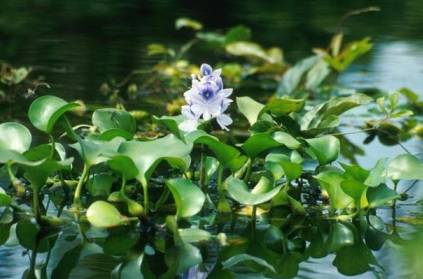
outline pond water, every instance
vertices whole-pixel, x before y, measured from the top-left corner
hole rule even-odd
[[[373,5],[381,8],[381,12],[364,14],[351,18],[343,27],[348,40],[370,36],[375,44],[374,49],[355,63],[337,80],[341,84],[358,88],[377,87],[387,90],[394,90],[405,86],[423,95],[423,4],[421,0],[336,1],[332,0],[250,1],[237,0],[225,1],[173,1],[158,0],[144,1],[133,0],[117,1],[113,0],[69,1],[41,0],[2,0],[0,11],[0,58],[16,66],[25,65],[33,67],[35,75],[43,76],[52,87],[51,92],[67,99],[80,98],[86,100],[100,102],[104,100],[98,89],[103,82],[112,78],[121,79],[134,69],[147,68],[158,61],[145,56],[145,46],[153,41],[169,44],[178,44],[189,38],[189,33],[174,30],[174,19],[183,16],[199,19],[209,30],[224,29],[237,24],[244,24],[252,29],[253,39],[267,47],[276,46],[281,47],[288,62],[293,62],[310,54],[311,47],[325,47],[342,15],[351,10]],[[392,245],[386,245],[376,254],[386,272],[368,272],[355,278],[413,278],[407,274]],[[22,250],[11,247],[1,247],[0,252],[0,278],[20,278],[29,260]],[[314,259],[301,265],[298,278],[343,278],[332,264],[333,257]],[[399,146],[386,147],[375,141],[366,147],[366,155],[358,158],[364,167],[371,167],[381,156],[393,156],[404,152]],[[415,187],[411,193],[412,198],[400,206],[399,215],[411,215],[423,211],[420,207],[412,204],[423,197],[422,187]],[[413,153],[423,152],[421,142],[411,141],[404,144]],[[364,135],[356,135],[348,137],[356,144],[362,145]],[[391,222],[389,209],[384,209],[380,212],[387,222]],[[194,63],[209,61],[208,57],[191,57]],[[422,228],[403,225],[409,233]],[[18,119],[23,110],[13,108]],[[148,105],[140,103],[140,107],[148,110]]]

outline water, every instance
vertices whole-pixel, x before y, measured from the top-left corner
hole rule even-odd
[[[224,29],[237,24],[244,24],[252,29],[253,39],[267,47],[276,46],[281,47],[287,60],[292,63],[310,54],[312,47],[325,47],[333,33],[340,17],[348,11],[368,6],[370,2],[365,0],[347,1],[313,0],[269,1],[246,1],[240,0],[203,2],[199,1],[175,1],[155,0],[148,1],[78,0],[66,1],[44,0],[2,0],[0,4],[0,58],[16,66],[25,65],[33,67],[33,76],[43,76],[52,87],[51,93],[69,99],[81,98],[88,101],[105,102],[98,88],[103,82],[112,78],[121,79],[134,69],[147,68],[155,63],[155,59],[145,57],[145,46],[153,41],[174,45],[181,43],[190,37],[189,31],[175,31],[173,25],[176,18],[185,16],[200,20],[208,30]],[[375,45],[371,53],[360,59],[338,79],[340,84],[359,88],[376,87],[389,91],[404,87],[408,87],[423,96],[423,20],[423,0],[377,0],[370,3],[381,8],[380,12],[356,16],[345,22],[344,29],[347,41],[371,36]],[[28,262],[22,251],[10,248],[0,248],[0,278],[19,278]],[[332,258],[327,257],[323,259],[314,259],[302,264],[298,278],[343,278],[331,264]],[[371,167],[381,155],[393,157],[404,152],[400,147],[386,147],[376,141],[366,147],[366,155],[358,158],[363,167]],[[385,269],[387,278],[401,278],[399,264],[395,257],[395,249],[386,244],[378,257]],[[422,209],[415,205],[400,207],[399,214],[407,216]],[[12,110],[13,117],[22,118],[23,110],[28,105],[23,103],[21,109],[0,107],[1,111]],[[411,141],[404,145],[414,153],[422,152],[421,142]],[[411,203],[423,198],[422,188],[416,186],[412,193]],[[362,146],[363,135],[349,136],[354,143]],[[387,208],[380,213],[385,216],[386,222],[390,222],[390,212]],[[203,57],[192,57],[192,62],[199,63],[209,59]],[[358,278],[378,278],[371,272],[356,277]],[[139,103],[139,106],[148,108],[148,104]],[[417,228],[407,227],[411,232]]]

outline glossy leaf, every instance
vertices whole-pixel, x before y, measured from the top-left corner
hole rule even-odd
[[[364,183],[369,186],[371,187],[375,187],[385,182],[386,178],[386,166],[388,159],[389,158],[383,158],[378,160],[374,168],[370,170],[370,172]]]
[[[277,89],[277,95],[279,96],[290,95],[298,86],[305,72],[307,72],[318,60],[318,56],[313,56],[306,58],[297,63],[286,72],[281,80]]]
[[[351,227],[351,225],[349,224],[344,223],[340,222],[335,222],[331,224],[330,231],[327,242],[327,247],[328,251],[333,252],[335,252],[346,246],[350,246],[354,244],[354,237],[355,239],[354,231]]]
[[[369,207],[374,208],[376,208],[384,205],[396,199],[400,199],[400,195],[395,191],[389,188],[384,184],[379,185],[381,186],[368,188],[367,193],[366,193],[369,205]]]
[[[256,205],[264,203],[270,201],[273,197],[277,195],[281,188],[280,186],[274,188],[268,178],[262,177],[261,179],[254,189],[250,191],[247,186],[242,180],[233,177],[229,177],[226,182],[226,188],[228,193],[231,198],[244,205]]]
[[[212,236],[210,232],[204,230],[193,228],[189,228],[187,229],[179,229],[178,232],[182,240],[183,241],[189,243],[201,242],[205,242],[211,240]]]
[[[302,110],[306,101],[303,99],[295,99],[289,98],[286,96],[284,96],[280,98],[274,98],[269,101],[261,112],[261,113],[268,112],[277,117],[287,115],[293,112],[298,112]]]
[[[340,144],[339,140],[335,137],[330,135],[327,135],[322,137],[310,139],[306,139],[306,142],[309,144],[311,153],[315,156],[321,165],[324,165],[332,162],[336,160],[340,151]]]
[[[179,274],[188,270],[189,268],[202,263],[203,260],[199,249],[196,247],[188,243],[183,242],[178,245],[172,247],[166,251],[165,258],[166,265],[171,268],[170,273]],[[168,278],[175,278],[174,277],[165,277]]]
[[[274,267],[264,260],[263,259],[246,254],[240,254],[232,257],[228,259],[223,262],[222,263],[224,269],[229,269],[238,265],[243,264],[247,264],[248,266],[248,262],[253,262],[258,265],[273,272],[276,272]]]
[[[240,112],[247,118],[248,122],[252,125],[256,123],[262,110],[265,106],[249,97],[237,97],[236,100],[237,105]]]
[[[331,128],[337,126],[339,122],[338,116],[351,109],[361,105],[367,104],[372,101],[372,98],[360,93],[356,93],[346,97],[334,97],[328,101],[319,105],[315,106],[312,110],[308,111],[302,118],[300,122],[301,126],[301,130],[320,129]]]
[[[3,207],[9,206],[10,205],[12,201],[11,197],[7,195],[3,188],[0,187],[0,208]]]
[[[130,139],[134,134],[136,130],[136,121],[129,112],[122,110],[115,109],[109,108],[99,109],[95,110],[92,116],[92,123],[99,129],[100,133],[109,132],[114,130],[127,132],[131,136],[124,138]]]
[[[200,22],[192,19],[183,17],[184,18],[178,18],[175,22],[175,28],[177,29],[186,28],[190,28],[194,30],[201,30],[203,26]]]
[[[225,144],[221,142],[216,138],[207,134],[203,131],[197,130],[186,135],[186,141],[190,143],[201,144],[205,145],[213,152],[215,156],[219,161],[221,163],[225,166],[229,168],[234,172],[242,167],[246,160],[245,156],[241,156],[241,154],[239,150],[232,146]]]
[[[396,157],[389,163],[386,172],[388,177],[394,180],[423,180],[423,163],[416,157],[412,155],[408,154],[404,154]]]
[[[28,116],[32,124],[38,129],[46,133],[51,134],[54,126],[61,116],[68,111],[72,110],[80,105],[76,103],[69,103],[58,97],[49,95],[40,97],[33,101],[30,107],[28,112]]]
[[[17,153],[22,153],[29,149],[31,144],[32,138],[30,131],[26,127],[21,124],[13,122],[8,122],[0,124],[0,149],[4,149],[19,152]]]
[[[201,191],[197,185],[193,184],[190,180],[179,178],[175,179],[166,180],[166,184],[170,190],[174,198],[176,204],[178,217],[190,217],[196,214],[200,211],[203,206],[205,199],[205,195]]]
[[[123,142],[120,146],[118,152],[131,158],[138,170],[137,179],[143,183],[147,183],[147,180],[161,161],[166,161],[174,168],[178,168],[184,170],[188,168],[190,164],[190,153],[193,145],[184,143],[173,135],[169,135],[162,138],[150,141],[133,141]]]
[[[346,194],[342,189],[341,184],[344,180],[344,178],[339,170],[331,168],[332,169],[327,169],[321,172],[317,175],[315,177],[319,182],[321,186],[329,195],[330,203],[333,208],[339,209],[343,209],[348,207],[355,203],[354,202],[353,198]]]
[[[109,141],[104,141],[87,138],[88,139],[79,139],[77,143],[69,145],[76,150],[77,150],[83,160],[88,167],[107,161],[111,157],[115,155],[120,146],[125,141],[122,137],[117,137]]]

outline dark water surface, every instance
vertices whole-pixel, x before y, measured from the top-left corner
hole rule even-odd
[[[190,37],[190,32],[174,30],[174,19],[183,16],[190,17],[203,22],[207,30],[225,29],[236,24],[244,24],[252,29],[253,39],[266,47],[277,46],[281,47],[288,62],[293,62],[310,54],[311,47],[325,47],[333,33],[340,17],[350,10],[371,6],[380,6],[381,12],[356,16],[344,24],[347,41],[371,36],[376,45],[371,53],[362,58],[340,77],[339,83],[355,87],[379,87],[390,91],[406,86],[423,96],[423,0],[338,1],[334,0],[248,1],[243,0],[211,1],[198,1],[78,0],[59,1],[55,0],[0,0],[0,58],[17,66],[32,66],[35,74],[44,76],[52,87],[51,93],[70,99],[80,98],[85,100],[101,102],[103,98],[98,89],[101,83],[112,78],[121,79],[134,69],[147,68],[157,61],[145,56],[145,46],[152,42],[160,42],[173,45],[184,42]],[[411,278],[392,245],[386,244],[377,256],[385,270],[382,275],[378,272],[369,272],[354,278]],[[0,249],[0,278],[20,278],[29,260],[22,250],[11,246]],[[303,264],[297,278],[343,278],[332,265],[332,257],[313,259]],[[366,167],[371,167],[378,158],[403,153],[400,147],[386,147],[375,142],[366,147],[366,156],[358,159]],[[398,214],[408,215],[422,211],[421,207],[402,205]],[[413,153],[422,152],[421,142],[410,141],[405,144]],[[415,187],[410,204],[423,197],[423,187]],[[358,135],[350,137],[352,141],[361,146],[364,137]],[[191,57],[194,63],[208,62],[208,57]],[[390,211],[381,209],[379,213],[385,217],[386,222],[390,222]],[[412,232],[421,228],[407,225],[407,231]],[[140,108],[147,105],[140,103]]]

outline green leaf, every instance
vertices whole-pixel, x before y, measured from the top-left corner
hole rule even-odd
[[[111,169],[112,169],[124,176],[126,180],[129,180],[135,178],[139,173],[138,168],[130,157],[123,155],[116,155],[107,161],[107,163]]]
[[[96,201],[90,205],[88,209],[86,214],[87,218],[91,225],[101,228],[108,228],[117,226],[121,225],[124,220],[120,213],[114,206],[109,203],[102,201]]]
[[[291,161],[288,156],[285,155],[285,154],[271,153],[266,156],[265,162],[269,162],[276,163],[282,168],[283,172],[286,176],[287,181],[291,181],[299,177],[302,173],[302,167],[300,164],[292,162]]]
[[[355,200],[356,204],[360,205],[360,203],[363,193],[368,187],[362,183],[358,181],[351,179],[347,179],[343,181],[342,180],[341,185],[342,189],[344,192]]]
[[[364,54],[368,52],[373,46],[371,42],[370,43],[370,38],[365,38],[359,41],[356,41],[350,44],[344,49],[343,49],[341,53],[335,57],[328,56],[327,54],[324,58],[333,68],[340,72],[344,71],[355,59]]]
[[[49,247],[53,246],[56,239],[57,234],[53,230],[49,232],[50,235],[45,236],[40,239],[39,233],[41,229],[39,225],[30,221],[31,220],[23,219],[17,223],[16,228],[16,236],[18,240],[20,245],[25,248],[30,250],[34,248],[35,242],[38,241],[38,247],[37,252],[42,253],[48,251]]]
[[[388,159],[389,158],[383,158],[378,160],[374,168],[370,170],[370,172],[364,183],[365,184],[371,187],[375,187],[385,182],[386,178],[386,167]]]
[[[375,208],[380,207],[386,204],[387,203],[400,198],[400,195],[395,191],[389,188],[384,184],[379,185],[381,186],[376,187],[372,187],[368,188],[367,193],[366,193],[370,209],[371,208]]]
[[[103,197],[107,197],[110,193],[112,186],[116,179],[115,177],[108,173],[96,173],[92,175],[88,178],[87,184],[87,188],[91,195],[95,197],[99,196]]]
[[[242,25],[238,25],[238,26],[233,27],[226,32],[225,37],[225,43],[228,44],[238,41],[247,41],[250,39],[251,35],[251,30],[247,27]]]
[[[203,27],[203,25],[198,21],[189,18],[185,18],[178,18],[175,22],[175,28],[178,30],[185,27],[186,28],[190,28],[197,31],[197,30],[201,30]]]
[[[73,158],[69,158],[65,160],[61,161],[57,161],[53,159],[49,158],[45,160],[40,164],[35,166],[31,165],[24,165],[23,167],[25,171],[25,177],[31,181],[32,187],[40,188],[44,186],[49,176],[56,172],[60,170],[69,170],[73,161]]]
[[[264,203],[269,201],[275,196],[276,196],[282,187],[283,186],[279,186],[274,188],[269,179],[263,176],[258,183],[254,189],[250,192],[244,181],[233,177],[229,177],[226,181],[226,188],[228,193],[231,198],[244,205],[256,205]]]
[[[124,132],[120,134],[129,134],[129,138],[125,137],[127,139],[131,139],[135,133],[136,129],[136,121],[129,112],[122,110],[115,109],[109,108],[104,108],[95,110],[92,116],[92,122],[94,125],[102,133],[108,132],[110,135],[110,131]]]
[[[166,265],[170,268],[170,273],[179,274],[184,272],[188,270],[189,268],[202,263],[203,261],[201,254],[199,249],[189,243],[181,242],[181,243],[172,247],[166,251],[165,258]],[[165,278],[174,278],[175,276],[170,277]]]
[[[195,228],[190,228],[186,229],[179,229],[178,231],[182,241],[189,243],[200,242],[205,242],[209,241],[212,237],[211,233],[207,231]]]
[[[309,70],[306,77],[306,81],[305,88],[308,90],[312,90],[312,91],[316,90],[319,86],[329,74],[330,72],[329,66],[327,62],[323,59],[319,59],[315,65]]]
[[[248,265],[249,262],[253,262],[258,265],[272,272],[276,272],[274,267],[271,265],[266,261],[260,258],[247,254],[241,254],[230,257],[229,259],[228,259],[222,262],[223,268],[225,269],[229,269],[238,265]]]
[[[173,135],[167,135],[165,137],[150,141],[134,141],[123,142],[120,146],[118,152],[131,158],[138,170],[137,179],[142,183],[146,184],[148,179],[161,161],[167,161],[171,167],[184,170],[188,168],[190,164],[190,157],[189,155],[192,149],[192,144],[186,144],[184,143]]]
[[[315,177],[319,182],[322,188],[328,193],[330,201],[331,206],[336,209],[343,209],[348,207],[354,204],[354,200],[341,189],[341,184],[344,180],[344,178],[339,170],[333,168],[329,168],[322,171],[317,175]]]
[[[229,54],[237,56],[242,56],[259,59],[272,64],[278,63],[282,63],[281,54],[275,55],[273,53],[275,49],[271,49],[267,51],[257,44],[252,42],[244,41],[238,41],[226,45],[226,50]]]
[[[0,124],[0,149],[5,149],[15,151],[19,153],[22,153],[29,149],[31,144],[32,138],[30,131],[26,127],[21,124],[13,122],[8,122]]]
[[[268,112],[277,117],[287,115],[293,112],[298,112],[302,110],[306,101],[303,99],[296,99],[288,98],[287,96],[283,96],[280,98],[272,98],[267,104],[261,113]]]
[[[340,151],[340,144],[339,140],[335,137],[330,135],[326,135],[318,138],[306,139],[306,141],[310,146],[308,150],[314,155],[321,165],[324,165],[332,162],[336,160]]]
[[[183,122],[184,118],[181,114],[177,116],[163,116],[159,117],[153,116],[153,118],[156,122],[165,126],[169,129],[170,132],[180,139],[184,141],[184,137],[183,133],[179,128],[179,124]]]
[[[40,97],[33,101],[30,107],[28,112],[28,116],[32,124],[38,129],[50,135],[54,126],[60,117],[66,112],[72,110],[80,105],[76,103],[69,103],[58,97],[48,95]]]
[[[241,146],[241,147],[244,151],[249,157],[255,157],[264,151],[275,147],[281,146],[282,144],[274,139],[270,134],[266,133],[258,133],[249,137]]]
[[[346,246],[350,246],[354,244],[354,230],[352,229],[350,224],[339,222],[335,222],[331,224],[330,231],[326,245],[329,252],[335,252]]]
[[[251,125],[252,125],[257,122],[259,116],[262,110],[265,106],[249,97],[237,97],[236,100],[237,105],[240,112],[246,117],[250,124]]]
[[[276,95],[279,96],[290,95],[297,88],[300,83],[303,76],[318,60],[318,56],[312,56],[302,60],[297,63],[286,72],[280,82],[277,89]]]
[[[302,118],[300,122],[301,126],[301,130],[320,129],[331,128],[339,125],[338,116],[351,109],[358,106],[362,105],[367,104],[372,101],[372,98],[360,93],[356,93],[346,97],[333,97],[328,101],[319,105],[315,106],[312,110],[308,111]]]
[[[219,166],[219,162],[216,158],[209,156],[208,155],[205,159],[205,177],[205,184],[209,184],[210,181],[212,177],[216,172]]]
[[[203,206],[205,200],[205,196],[198,186],[193,183],[190,180],[179,178],[175,179],[166,180],[166,184],[170,190],[174,198],[176,204],[178,217],[190,217],[196,214],[200,211]]]
[[[113,270],[119,263],[118,259],[108,255],[104,254],[91,254],[86,256],[81,259],[76,267],[72,270],[70,274],[69,279],[92,279],[111,278],[111,274]]]
[[[389,163],[386,172],[388,177],[394,180],[423,180],[423,163],[416,157],[412,155],[408,154],[404,154],[396,157]]]
[[[301,145],[302,144],[291,135],[285,132],[281,132],[279,131],[274,133],[273,134],[273,138],[280,143],[284,145],[290,149],[298,149]]]
[[[33,161],[29,160],[23,155],[15,151],[0,149],[0,163],[4,164],[9,162],[12,163],[16,163],[21,165],[36,166],[41,164],[45,161],[43,160],[37,161]]]
[[[361,240],[355,241],[354,245],[346,246],[336,252],[336,256],[333,263],[337,268],[339,272],[345,275],[351,276],[360,274],[365,272],[371,269],[370,265],[375,265],[376,261],[372,253]]]
[[[70,145],[73,148],[78,151],[85,164],[89,167],[107,161],[111,157],[116,154],[117,151],[122,143],[125,142],[124,138],[116,137],[109,141],[105,141],[88,138],[86,139],[78,139],[78,142]]]
[[[118,231],[115,233],[110,235],[106,238],[104,243],[103,246],[103,251],[107,254],[115,256],[121,256],[126,255],[131,248],[132,247],[136,244],[139,239],[139,235],[135,233],[126,231]]]
[[[216,138],[207,134],[201,130],[197,130],[186,135],[185,137],[187,142],[191,143],[208,145],[206,146],[211,150],[222,165],[229,168],[233,171],[236,171],[242,167],[246,161],[246,157],[241,155],[240,151],[234,147],[221,142]]]
[[[3,188],[0,187],[0,208],[3,207],[9,206],[10,205],[12,201],[11,197],[9,197],[6,193]]]

